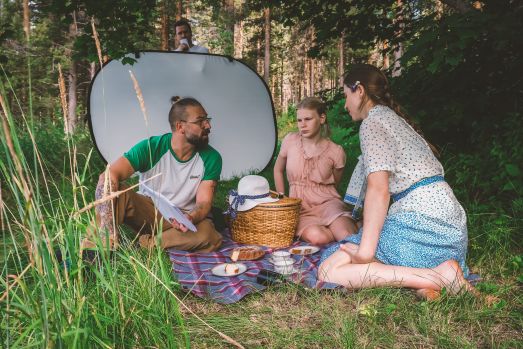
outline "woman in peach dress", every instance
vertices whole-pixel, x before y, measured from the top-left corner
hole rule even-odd
[[[346,157],[342,147],[334,143],[328,138],[329,132],[326,116],[326,109],[324,103],[317,98],[309,97],[300,102],[297,107],[297,119],[299,132],[291,133],[286,136],[282,142],[281,148],[274,167],[274,177],[277,192],[284,193],[284,170],[289,183],[289,196],[302,199],[302,203],[299,222],[296,233],[299,238],[314,245],[322,245],[341,240],[357,231],[355,223],[351,218],[351,214],[336,190],[336,185],[340,182],[345,164]]]

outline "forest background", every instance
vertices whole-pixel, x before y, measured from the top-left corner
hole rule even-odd
[[[93,199],[93,186],[104,165],[92,145],[86,121],[88,86],[101,63],[139,50],[167,50],[175,48],[173,22],[183,16],[192,22],[194,39],[217,54],[230,55],[250,65],[267,81],[276,108],[279,137],[295,127],[295,104],[305,96],[318,95],[328,102],[334,141],[342,145],[350,159],[339,191],[343,191],[360,148],[356,128],[344,110],[339,79],[351,63],[371,62],[387,72],[397,99],[424,131],[426,137],[440,148],[448,181],[467,210],[470,230],[469,257],[471,267],[485,278],[478,286],[483,293],[497,295],[501,301],[489,307],[465,296],[436,303],[412,302],[412,294],[397,290],[368,290],[349,295],[336,293],[325,296],[290,287],[250,297],[244,305],[224,307],[190,298],[185,299],[210,326],[253,347],[521,347],[523,262],[522,245],[523,131],[522,106],[523,98],[523,1],[413,0],[325,0],[295,1],[223,0],[117,0],[113,1],[77,0],[0,0],[0,94],[2,123],[0,157],[0,215],[2,228],[0,291],[3,329],[0,340],[5,347],[34,345],[49,347],[178,346],[215,347],[226,343],[178,302],[173,295],[183,296],[161,251],[152,256],[130,248],[121,252],[118,266],[107,260],[107,268],[98,274],[97,285],[85,283],[80,272],[64,273],[51,252],[58,245],[65,254],[76,255],[79,237],[93,217],[91,213],[76,217],[73,213]],[[222,207],[226,191],[238,182],[222,183],[216,203]],[[73,258],[73,265],[84,268],[80,260]],[[37,246],[29,254],[25,245]],[[272,177],[270,167],[264,175]]]

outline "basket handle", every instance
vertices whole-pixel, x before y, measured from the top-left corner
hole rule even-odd
[[[272,190],[269,190],[270,194],[274,195],[275,196],[279,199],[281,199],[287,197],[284,193],[277,192]]]

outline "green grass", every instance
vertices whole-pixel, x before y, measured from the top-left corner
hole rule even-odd
[[[513,348],[521,345],[521,318],[516,304],[488,308],[483,304],[467,295],[449,298],[445,297],[438,302],[430,303],[418,301],[410,291],[394,289],[363,290],[356,292],[319,292],[290,286],[274,288],[260,294],[250,296],[238,305],[221,306],[201,300],[191,299],[190,306],[200,310],[206,320],[251,348],[360,348],[365,347],[396,348],[425,347],[441,348],[486,347]],[[194,347],[220,347],[225,346],[219,340],[206,334],[205,329],[188,318],[187,325],[197,333]],[[521,308],[521,299],[519,299],[519,311]]]
[[[180,347],[211,348],[232,347],[229,343],[183,307],[178,298],[209,325],[250,348],[523,348],[523,284],[522,221],[520,212],[507,212],[472,201],[464,202],[469,218],[469,266],[485,278],[478,288],[483,294],[496,295],[500,301],[490,306],[468,295],[453,297],[444,296],[438,301],[429,303],[417,300],[410,290],[386,288],[346,292],[309,290],[293,285],[270,288],[265,292],[250,295],[237,304],[224,306],[194,297],[179,288],[166,255],[160,249],[147,252],[136,248],[131,234],[127,232],[122,246],[111,259],[106,253],[99,269],[85,264],[78,258],[81,237],[93,220],[93,211],[76,217],[73,213],[94,199],[93,191],[98,173],[104,169],[100,158],[92,150],[88,132],[83,130],[72,139],[64,140],[60,125],[35,121],[35,142],[31,141],[24,120],[16,120],[9,114],[10,130],[16,155],[22,164],[22,176],[17,171],[2,131],[0,157],[2,237],[0,244],[0,296],[9,288],[8,297],[0,302],[1,320],[0,342],[2,347],[103,348],[175,348]],[[343,136],[355,130],[345,131],[337,126],[336,134],[340,143],[345,144],[349,161],[340,190],[344,191],[356,154],[352,138]],[[236,186],[237,180],[220,183],[214,204],[223,208],[227,191]],[[65,268],[57,262],[52,251],[57,248],[71,256],[71,267]],[[278,122],[282,134],[293,129],[292,116],[282,116]],[[32,189],[32,196],[26,200],[19,185],[23,176]],[[33,243],[33,266],[27,268],[30,259],[23,234]],[[262,173],[272,182],[272,166]],[[21,274],[26,271],[16,284],[12,276]]]

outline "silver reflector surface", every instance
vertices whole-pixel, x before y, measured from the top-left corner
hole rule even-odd
[[[110,163],[116,160],[134,145],[143,139],[171,131],[168,121],[168,114],[173,96],[192,97],[199,101],[212,119],[210,138],[210,144],[221,154],[223,161],[222,179],[228,179],[250,173],[258,173],[269,164],[275,151],[277,135],[274,108],[269,90],[261,77],[245,64],[232,58],[218,55],[171,52],[142,52],[133,65],[123,64],[118,60],[111,60],[98,72],[91,83],[89,103],[89,123],[94,143],[105,161]],[[131,77],[130,70],[134,75],[142,92],[146,115],[142,111]]]

